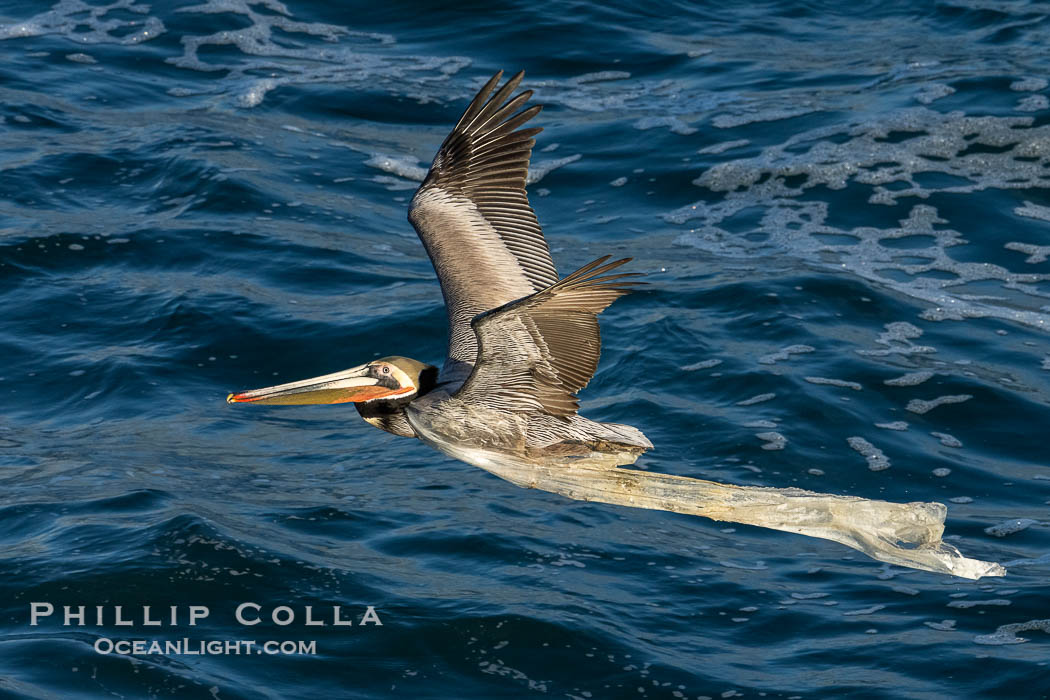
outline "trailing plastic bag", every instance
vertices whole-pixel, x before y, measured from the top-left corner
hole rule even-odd
[[[801,489],[740,486],[618,467],[567,463],[563,459],[545,464],[517,460],[481,466],[486,470],[517,485],[557,493],[573,499],[697,515],[717,520],[752,525],[836,541],[886,563],[971,579],[1005,575],[1006,570],[997,563],[966,558],[955,547],[942,541],[946,506],[933,502],[899,503],[812,492]]]

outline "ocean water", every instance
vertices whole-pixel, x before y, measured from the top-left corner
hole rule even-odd
[[[0,7],[0,695],[19,698],[498,698],[875,698],[1046,697],[1050,692],[1050,468],[1050,4],[1015,1],[678,3],[507,2],[464,6],[226,0],[5,2]],[[446,332],[440,292],[428,260],[405,216],[407,202],[439,144],[476,89],[499,68],[519,70],[544,105],[529,192],[562,274],[603,254],[629,255],[651,284],[603,313],[603,362],[581,400],[586,416],[639,426],[657,446],[638,463],[646,469],[726,482],[948,504],[947,539],[969,556],[1005,563],[1008,576],[974,582],[884,565],[831,542],[675,514],[584,503],[521,488],[361,422],[352,408],[226,406],[226,392],[319,375],[394,353],[440,364]],[[99,654],[100,640],[183,640],[314,641],[315,654]],[[62,624],[62,605],[86,606],[86,624]],[[256,602],[260,624],[239,625],[233,610]],[[31,626],[31,602],[51,602],[56,612]],[[275,625],[271,612],[289,606],[295,622]],[[188,625],[189,606],[207,606],[209,617]],[[326,626],[304,625],[307,605]],[[332,625],[334,605],[352,626]],[[143,605],[164,624],[145,625]],[[115,625],[115,605],[133,624]]]

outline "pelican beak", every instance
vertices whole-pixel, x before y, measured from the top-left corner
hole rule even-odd
[[[334,404],[350,402],[360,402],[392,395],[402,391],[399,387],[391,388],[379,384],[380,380],[370,375],[370,365],[366,364],[361,366],[327,375],[300,381],[237,393],[232,393],[227,396],[227,403],[252,403],[268,405],[293,405]]]

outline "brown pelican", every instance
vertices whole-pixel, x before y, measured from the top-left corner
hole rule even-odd
[[[540,105],[523,108],[533,92],[527,90],[511,98],[523,75],[521,71],[493,93],[502,75],[500,71],[480,90],[440,148],[425,179],[410,203],[409,216],[437,272],[448,314],[448,355],[442,369],[395,355],[330,375],[228,395],[229,403],[284,404],[354,403],[361,416],[372,425],[399,436],[414,437],[450,456],[487,469],[504,464],[568,464],[606,466],[629,464],[653,444],[635,427],[592,421],[578,414],[577,392],[587,385],[596,370],[601,348],[597,314],[639,282],[624,281],[638,273],[610,273],[631,259],[599,258],[560,280],[524,187],[536,128],[520,128],[540,111]]]
[[[1002,565],[967,558],[941,539],[946,508],[938,503],[892,503],[785,488],[735,486],[679,476],[612,467],[630,464],[652,445],[636,427],[592,421],[579,415],[576,394],[592,378],[601,352],[597,314],[639,282],[624,281],[635,273],[611,272],[630,260],[597,259],[560,280],[524,188],[536,128],[519,128],[540,111],[539,105],[523,109],[531,91],[509,98],[523,77],[520,72],[493,94],[502,73],[497,73],[478,93],[438,151],[429,172],[410,203],[409,217],[437,270],[449,321],[448,353],[443,369],[395,355],[326,376],[228,395],[229,403],[309,404],[353,402],[365,421],[386,431],[420,440],[451,456],[487,470],[518,485],[543,489],[577,499],[692,514],[834,540],[888,563],[971,578],[1005,575]]]

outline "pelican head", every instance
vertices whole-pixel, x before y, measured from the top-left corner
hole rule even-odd
[[[227,395],[227,403],[251,403],[267,405],[299,405],[353,403],[363,418],[373,425],[389,432],[411,437],[416,435],[404,417],[404,407],[413,400],[429,391],[436,384],[437,368],[406,357],[393,356],[380,359],[347,370],[304,380]]]

